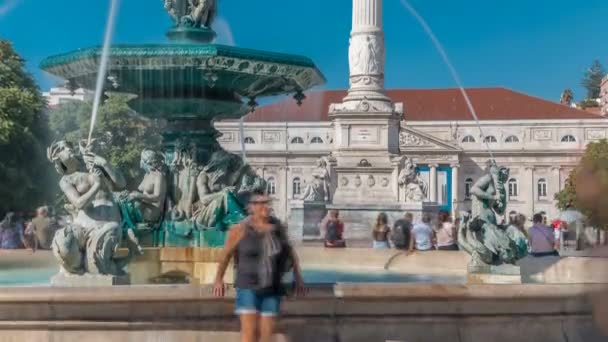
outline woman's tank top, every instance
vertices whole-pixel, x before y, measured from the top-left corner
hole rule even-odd
[[[249,219],[244,219],[241,224],[244,226],[244,234],[237,246],[235,254],[235,287],[243,289],[251,289],[262,292],[276,294],[282,294],[283,291],[281,282],[283,273],[283,267],[287,257],[286,251],[289,247],[286,237],[283,236],[280,223],[275,220],[272,220],[273,228],[267,232],[257,232],[249,222]],[[273,234],[273,237],[280,241],[280,251],[271,261],[271,265],[272,280],[270,285],[261,287],[260,275],[262,271],[262,258],[264,258],[264,244],[265,234]]]

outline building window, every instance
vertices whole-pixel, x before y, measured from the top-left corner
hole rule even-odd
[[[489,135],[491,136],[486,136],[484,139],[484,143],[496,143],[497,141],[497,139],[493,136]]]
[[[319,137],[313,137],[311,141],[311,143],[316,144],[322,144],[323,142],[323,140]]]
[[[566,135],[561,138],[561,142],[576,142],[576,140],[574,136],[572,135]]]
[[[547,182],[544,178],[540,178],[542,179],[539,179],[537,185],[538,199],[546,199],[547,195]]]
[[[518,185],[517,180],[513,179],[509,179],[508,184],[508,189],[509,199],[512,199],[517,198],[518,194]]]
[[[245,137],[244,139],[244,143],[247,144],[255,144],[255,140],[251,137]]]
[[[267,180],[267,193],[270,195],[275,195],[276,193],[276,185],[275,178],[273,177],[269,177]]]
[[[473,136],[469,135],[465,136],[462,140],[462,143],[474,143],[476,142]]]
[[[519,141],[518,137],[514,135],[510,135],[512,136],[508,136],[505,140],[505,143],[518,143]]]
[[[471,198],[471,189],[473,184],[473,180],[471,178],[467,178],[465,181],[464,186],[465,184],[465,199],[468,200]]]
[[[291,139],[291,144],[303,144],[304,142],[304,140],[300,137],[295,137]]]
[[[296,199],[298,198],[301,193],[301,181],[299,177],[295,177],[292,182],[292,186],[293,198]]]

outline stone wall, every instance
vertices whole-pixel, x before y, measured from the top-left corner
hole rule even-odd
[[[439,285],[339,285],[314,289],[307,299],[285,302],[284,315],[279,326],[282,341],[351,341],[355,342],[390,341],[424,342],[429,341],[533,341],[586,342],[605,341],[593,320],[590,296],[608,289],[602,286],[556,285],[443,286]],[[128,286],[108,288],[103,290],[80,288],[64,289],[32,288],[9,288],[0,292],[0,341],[106,341],[110,339],[114,342],[158,341],[237,341],[238,323],[232,313],[233,305],[232,292],[225,300],[210,297],[210,289],[187,286]]]

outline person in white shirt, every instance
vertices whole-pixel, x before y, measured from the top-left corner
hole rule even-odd
[[[422,221],[415,224],[412,229],[412,237],[410,241],[409,251],[411,252],[415,250],[420,251],[427,251],[433,249],[433,245],[434,233],[430,225],[431,218],[429,214],[423,214]]]

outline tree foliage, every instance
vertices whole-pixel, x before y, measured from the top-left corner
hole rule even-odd
[[[600,90],[602,78],[606,75],[605,71],[602,65],[599,60],[594,60],[590,67],[585,71],[583,79],[581,83],[583,87],[587,90],[587,99],[595,99],[600,97]]]
[[[45,102],[38,88],[30,74],[25,71],[24,61],[14,50],[11,44],[5,40],[0,40],[0,185],[0,213],[9,210],[32,210],[35,206],[47,203],[52,196],[53,190],[50,186],[54,179],[52,169],[46,160],[45,153],[45,148],[49,141],[48,123],[44,114]]]
[[[119,94],[111,94],[100,107],[93,133],[94,145],[98,153],[107,158],[110,163],[121,170],[127,179],[128,187],[133,188],[137,186],[142,174],[139,165],[141,151],[145,148],[159,149],[161,139],[156,122],[146,120],[130,109],[127,104],[128,96]],[[69,102],[60,105],[50,113],[50,127],[56,139],[67,139],[76,145],[80,140],[87,139],[91,120],[92,106],[90,102]]]
[[[608,140],[599,140],[601,141],[590,143],[587,147],[578,167],[572,171],[566,181],[565,188],[555,196],[559,208],[563,210],[570,206],[574,207],[584,213],[592,224],[599,226],[606,226],[608,223],[608,213],[606,209],[608,206],[608,198],[605,193],[608,193]]]

